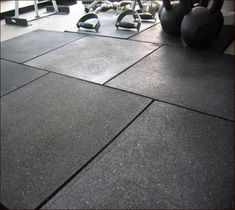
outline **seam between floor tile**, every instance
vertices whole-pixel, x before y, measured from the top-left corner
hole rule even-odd
[[[78,32],[74,31],[65,30],[64,32],[67,33],[72,33],[84,35],[88,36],[97,37],[106,38],[115,39],[124,40],[128,40],[128,36],[127,38],[121,37],[108,36],[108,35],[95,34],[95,31],[94,34],[91,34],[87,33],[80,31],[82,32],[76,31]]]
[[[132,35],[127,39],[130,39],[135,36],[140,34],[145,31],[153,27],[158,25],[159,23],[160,25],[160,21],[146,28],[139,32],[134,35]]]
[[[24,84],[9,92],[1,96],[1,98],[6,96],[12,93],[13,92],[14,92],[22,88],[23,87],[24,87],[37,80],[40,79],[45,76],[49,74],[50,74],[50,72],[46,72],[46,73],[28,82]]]
[[[212,114],[201,111],[187,107],[177,104],[170,102],[155,98],[148,96],[147,96],[133,92],[126,90],[121,89],[106,85],[103,86],[108,87],[109,87],[114,89],[128,93],[140,96],[154,100],[154,101],[163,103],[181,108],[191,111],[196,112],[200,114],[206,115],[208,116],[217,118],[223,120],[231,122],[233,122],[234,124],[235,120],[230,119],[220,116],[219,116]]]
[[[155,101],[153,100],[151,100],[142,110],[119,131],[109,142],[105,145],[92,157],[79,169],[62,184],[52,193],[43,201],[35,209],[37,210],[41,208],[50,200],[60,191],[71,181],[84,169],[99,155],[109,146],[114,142],[116,138],[128,128],[143,112]]]
[[[188,48],[186,46],[175,44],[161,43],[148,41],[138,40],[132,39],[128,39],[128,41],[133,41],[143,43],[153,44],[162,45],[170,46],[182,48]]]
[[[143,57],[137,61],[126,68],[114,76],[112,77],[102,84],[102,85],[106,85],[106,84],[120,75],[135,65],[140,62],[147,57],[162,47],[163,46],[158,46],[158,47]]]
[[[224,120],[231,122],[235,122],[235,120],[230,119],[223,117],[208,113],[194,109],[180,105],[155,98],[141,94],[118,88],[110,86],[104,83],[104,84],[97,83],[83,79],[59,73],[48,70],[43,69],[35,67],[25,64],[20,64],[33,68],[37,68],[35,69],[46,71],[52,74],[54,74],[62,76],[69,78],[75,79],[84,82],[89,83],[94,85],[98,85],[102,87],[105,87],[124,92],[138,96],[139,96],[150,99],[155,101],[160,102],[174,106],[185,109],[202,114],[212,117],[213,117]],[[157,51],[159,49],[158,47]]]
[[[58,47],[52,49],[44,53],[34,57],[28,60],[21,62],[21,64],[23,64],[37,58],[42,56],[46,54],[54,51],[67,45],[79,40],[84,38],[88,36],[85,35],[84,36],[68,42],[68,43],[61,45]]]

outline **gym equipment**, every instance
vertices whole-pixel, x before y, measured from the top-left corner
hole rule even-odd
[[[128,10],[127,10],[123,12],[118,16],[117,21],[115,25],[118,30],[119,27],[133,29],[137,29],[137,31],[139,31],[141,24],[141,19],[139,15],[135,10],[130,9]],[[133,16],[134,19],[133,22],[125,22],[123,21],[122,23],[122,19],[127,16],[129,15]]]
[[[112,9],[116,11],[123,11],[129,8],[127,7],[131,5],[132,5],[133,2],[131,1],[127,1],[113,2],[106,0],[96,0],[91,3],[91,4],[86,7],[85,8],[85,12],[87,13],[91,11],[92,9],[95,13],[104,12],[105,12]]]
[[[85,12],[87,13],[91,11],[89,10],[93,10],[93,11],[97,8],[101,6],[102,3],[108,2],[109,1],[100,0],[96,0],[92,2],[92,3],[85,7]]]
[[[209,3],[209,0],[189,0],[189,5],[190,3],[191,7],[197,7],[198,6],[207,7]]]
[[[94,14],[97,14],[101,12],[105,12],[112,9],[118,13],[121,13],[119,12],[130,10],[130,8],[133,4],[133,2],[131,1],[127,1],[113,2],[106,0],[96,0],[86,7],[85,8],[85,12],[89,12],[92,10],[94,11],[92,16],[88,15],[86,15],[79,20],[78,22],[80,22],[85,19],[85,21],[89,20],[90,18],[94,18]],[[120,23],[120,27],[133,28],[138,28],[139,31],[139,24],[135,23],[135,24],[131,22],[128,25],[126,21],[123,25],[123,23]],[[91,24],[86,22],[87,23],[78,24],[76,25],[87,29],[91,29],[95,27],[96,26],[91,26]],[[129,15],[130,12],[126,13],[124,13],[123,16],[123,18],[121,14],[122,20],[125,16]],[[98,21],[99,23],[97,29],[99,29],[100,25],[99,19]],[[138,14],[134,11],[133,14],[134,15]],[[119,20],[117,24],[119,28],[119,22],[120,22]],[[98,30],[95,31],[98,32]],[[97,18],[98,20],[98,15]],[[138,19],[139,15],[137,18]]]
[[[70,11],[69,7],[65,6],[62,6],[58,5],[58,12],[60,15],[64,15],[62,14],[66,15],[70,13]],[[53,7],[55,6],[46,6],[46,12],[48,13],[52,12],[56,12],[55,8]]]
[[[100,23],[98,17],[96,13],[89,13],[80,18],[77,24],[78,29],[82,28],[80,27],[88,29],[94,29],[97,33],[100,27]],[[89,23],[91,22],[85,22],[88,20],[92,20],[90,19],[95,19],[97,20],[95,24]]]
[[[181,29],[182,38],[188,46],[196,48],[207,47],[215,37],[218,32],[218,24],[216,15],[221,9],[223,5],[224,0],[213,0],[212,6],[208,9],[204,7],[199,6],[191,9],[190,13],[185,16],[182,22]]]
[[[221,11],[219,11],[214,14],[216,18],[217,24],[217,34],[215,35],[218,35],[222,28],[224,24],[224,17]]]
[[[181,32],[181,24],[184,17],[187,13],[189,13],[191,8],[190,7],[187,0],[179,0],[179,2],[170,2],[170,0],[163,0],[163,7],[161,11],[160,17],[160,22],[162,27],[165,32],[171,35],[176,36],[180,36]]]
[[[56,0],[57,2],[57,4],[61,5],[65,5],[69,6],[77,4],[77,0]]]
[[[163,3],[162,3],[159,8],[158,10],[158,14],[159,20],[161,15],[162,10],[164,7]]]
[[[151,1],[144,4],[139,0],[137,0],[138,6],[139,4],[139,9],[135,11],[137,11],[138,12],[141,19],[141,20],[145,21],[146,20],[152,20],[156,21],[155,15],[158,10],[160,5],[159,4],[158,2]],[[135,8],[135,4],[133,7]]]
[[[216,18],[217,22],[217,36],[218,34],[221,30],[223,26],[224,22],[224,18],[222,13],[223,12],[219,11],[215,13]],[[193,0],[191,1],[192,3],[190,4],[194,4],[191,6],[195,7],[200,6],[208,8],[207,7],[209,3],[209,0]]]
[[[114,10],[118,14],[119,14],[116,24],[117,30],[120,26],[122,28],[126,28],[130,29],[134,28],[138,30],[139,31],[141,23],[141,19],[148,20],[152,20],[153,18],[155,22],[155,14],[159,7],[159,5],[155,0],[150,3],[146,4],[142,4],[141,0],[134,0],[132,1],[128,0],[124,0],[117,2],[118,1],[100,0],[94,0],[90,5],[86,6],[85,7],[85,12],[88,13],[93,9],[93,13],[97,14],[101,12],[105,12],[109,10]],[[131,22],[123,22],[122,19],[129,15],[133,15],[135,21]],[[93,27],[91,25],[86,23],[85,25],[83,22],[82,27],[85,28],[89,29]],[[135,8],[138,3],[140,9],[136,11],[135,12]],[[86,20],[87,22],[88,18],[93,16],[86,16]]]
[[[209,0],[189,0],[189,5],[190,7],[194,7],[198,6],[207,7],[209,3]],[[164,8],[164,4],[162,3],[159,8],[158,11],[158,16],[160,20],[160,16],[163,8]]]
[[[8,24],[23,26],[29,26],[29,22],[30,22],[41,18],[43,18],[39,16],[38,5],[38,0],[34,0],[34,8],[36,15],[35,14],[35,19],[29,20],[23,18],[19,18],[19,0],[15,0],[15,16],[13,17],[5,17],[5,23]],[[50,0],[52,4],[52,6],[50,6],[46,7],[47,12],[52,12],[52,13],[42,16],[45,17],[50,15],[59,14],[68,14],[69,12],[69,7],[63,6],[58,6],[56,2],[56,0]]]
[[[132,1],[128,1],[114,2],[113,3],[108,1],[105,2],[105,3],[100,6],[101,7],[96,8],[95,13],[104,12],[105,12],[112,9],[112,10],[116,11],[117,15],[118,14],[123,11],[130,9],[131,4],[132,6]]]

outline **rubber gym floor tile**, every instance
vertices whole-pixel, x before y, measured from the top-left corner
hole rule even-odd
[[[46,74],[47,72],[36,69],[22,65],[11,62],[6,61],[4,60],[0,60],[1,64],[1,96],[2,96],[36,79]]]
[[[141,209],[228,209],[232,208],[233,194],[233,123],[228,121],[209,116],[174,106],[158,102],[154,102],[151,106],[140,115],[110,146],[100,154],[95,161],[88,167],[89,169],[73,180],[42,208],[49,209],[83,209],[94,208],[99,209],[103,208],[108,209],[126,208]]]
[[[98,83],[103,83],[110,79],[130,66],[160,46],[152,44],[144,43],[138,43],[131,41],[116,39],[107,38],[94,36],[89,36],[72,43],[63,47],[32,60],[26,63],[28,65],[74,77]]]
[[[53,74],[49,74],[2,98],[1,103],[2,114],[1,127],[1,202],[11,209],[34,209],[85,164],[110,141],[132,120],[150,103],[150,100],[145,98],[104,87]]]
[[[153,195],[145,189],[140,186],[134,184],[134,183],[117,176],[107,171],[101,167],[94,167],[81,176],[79,175],[67,185],[66,185],[64,189],[44,206],[40,209],[115,209],[132,209],[130,208],[139,209],[157,209],[153,207],[159,206],[171,207],[167,201],[162,200],[160,201],[155,199]]]
[[[85,36],[84,35],[74,34],[70,34],[62,32],[57,32],[42,30],[38,30],[31,32],[9,40],[7,40],[1,43],[1,58],[8,60],[17,62],[22,63],[33,58],[43,54],[49,51],[81,38]]]
[[[158,18],[156,22],[155,22],[151,20],[147,22],[146,21],[141,23],[140,31],[139,32],[135,29],[128,29],[120,28],[117,30],[115,25],[116,23],[117,17],[118,17],[116,13],[112,11],[109,12],[101,13],[98,14],[100,23],[101,24],[100,28],[98,32],[95,32],[95,30],[91,30],[82,28],[80,30],[75,26],[69,30],[66,31],[71,32],[73,32],[85,34],[95,35],[100,36],[104,36],[120,38],[129,38],[138,33],[158,23],[159,22]],[[133,22],[133,18],[125,17],[125,20]]]
[[[201,50],[192,50],[188,48],[175,47],[171,46],[163,46],[140,62],[106,84],[109,86],[133,92],[182,106],[199,111],[233,120],[234,118],[234,96],[233,92],[234,76],[234,60],[233,56],[220,54]]]
[[[161,24],[160,23],[148,29],[132,37],[131,36],[131,40],[143,41],[146,42],[162,44],[173,45],[179,46],[186,47],[186,45],[183,40],[179,37],[170,36],[162,30]],[[212,41],[211,46],[207,49],[218,52],[223,52],[229,44],[233,41],[234,37],[234,26],[229,26],[225,25],[222,29],[218,36]]]

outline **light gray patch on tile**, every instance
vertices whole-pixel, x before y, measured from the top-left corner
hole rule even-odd
[[[98,83],[103,83],[110,79],[130,66],[151,52],[159,47],[158,45],[149,44],[145,43],[138,43],[131,41],[114,39],[98,37],[86,37],[79,40],[40,57],[32,60],[26,63],[31,66],[36,67],[82,79]]]

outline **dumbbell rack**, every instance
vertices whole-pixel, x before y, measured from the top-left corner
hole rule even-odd
[[[28,23],[30,22],[48,16],[56,14],[68,14],[69,12],[69,7],[63,6],[61,6],[61,7],[57,5],[56,0],[49,0],[45,0],[38,2],[38,0],[34,0],[34,1],[35,19],[28,20],[24,18],[20,18],[19,9],[19,0],[15,0],[15,16],[13,17],[5,17],[5,20],[6,24],[16,25],[23,26],[27,26],[32,25]],[[38,4],[41,3],[45,2],[49,2],[51,1],[52,5],[53,6],[46,6],[47,14],[42,16],[39,15]]]

